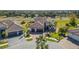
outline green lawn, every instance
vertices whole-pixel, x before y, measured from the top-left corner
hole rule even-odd
[[[69,23],[70,20],[56,20],[57,24],[57,27],[61,27],[67,25],[65,24]],[[79,24],[79,19],[75,21],[77,22],[75,23]]]
[[[56,38],[60,37],[59,36],[58,33],[51,33],[51,37]]]
[[[61,28],[62,27],[66,25],[68,22],[69,24],[69,20],[56,20],[57,24],[57,27]]]
[[[75,27],[70,26],[68,30],[70,30],[77,29]]]
[[[54,33],[56,32],[52,33],[51,32],[51,37],[57,39],[58,40],[62,40],[64,38],[61,36],[59,36],[59,33]]]
[[[65,25],[69,23],[70,20],[56,20],[57,24],[56,28],[57,26],[57,28],[61,28],[65,26]],[[70,25],[68,30],[77,29],[76,27],[71,26]],[[77,21],[76,19],[76,23],[79,24],[79,18]]]
[[[75,22],[78,24],[79,24],[79,19]]]

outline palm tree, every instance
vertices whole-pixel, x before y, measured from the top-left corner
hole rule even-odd
[[[30,36],[29,32],[29,28],[30,24],[31,23],[23,21],[21,22],[23,29],[24,37]]]
[[[39,36],[39,39],[38,37],[36,43],[37,47],[35,48],[40,49],[47,49],[48,47],[46,43],[47,43],[47,41],[43,36]]]
[[[36,46],[37,44],[36,48],[39,49],[40,49],[40,38],[35,38],[37,39],[36,42]]]

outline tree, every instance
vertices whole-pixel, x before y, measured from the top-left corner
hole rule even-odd
[[[29,37],[30,35],[29,31],[30,32],[29,30],[29,26],[30,26],[29,22],[22,21],[21,23],[23,28],[24,37]]]
[[[69,23],[70,25],[75,27],[76,26],[77,26],[75,18],[72,18]]]
[[[23,21],[21,23],[22,25],[26,23],[27,22]]]
[[[36,43],[37,46],[35,47],[38,49],[48,49],[48,45],[47,43],[46,45],[47,41],[43,36],[39,36],[39,38],[37,38]]]
[[[59,32],[60,37],[62,34],[64,37],[67,32],[68,28],[66,27],[62,28],[61,29],[60,27]]]
[[[76,15],[72,14],[70,16],[70,22],[69,23],[70,25],[75,27],[76,25],[77,27],[76,20]]]

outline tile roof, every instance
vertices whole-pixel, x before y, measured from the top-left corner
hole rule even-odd
[[[43,29],[44,27],[45,26],[37,22],[36,22],[32,24],[31,23],[30,28],[32,28]]]
[[[0,23],[0,28],[2,26],[2,27],[5,27],[8,30],[8,32],[14,32],[14,31],[19,31],[23,29],[18,25],[13,22],[11,20],[5,20]],[[3,26],[4,25],[4,26]]]
[[[3,20],[2,22],[4,25],[9,27],[15,23],[10,20]]]
[[[15,24],[14,24],[6,30],[8,30],[8,32],[20,31],[23,29],[19,26]]]
[[[48,20],[44,17],[37,17],[36,16],[35,21],[32,25],[31,23],[30,29],[31,28],[43,29],[44,27],[44,23],[48,22],[46,21]]]
[[[0,29],[5,29],[6,28],[4,24],[0,23]]]

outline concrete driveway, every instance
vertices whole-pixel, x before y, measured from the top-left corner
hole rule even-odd
[[[79,49],[79,46],[75,44],[68,40],[66,39],[68,38],[65,38],[58,43],[60,46],[61,46],[65,49]]]
[[[10,46],[6,49],[34,49],[36,47],[35,40],[29,41],[28,42],[25,38],[19,39],[21,37],[16,37],[14,38],[8,39],[9,45]]]

